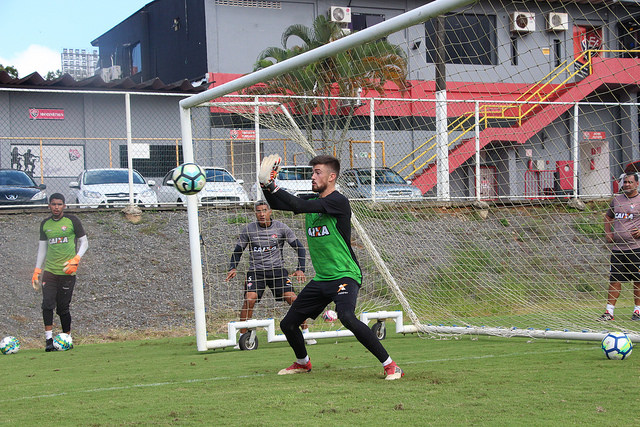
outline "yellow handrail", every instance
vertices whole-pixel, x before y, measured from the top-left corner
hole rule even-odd
[[[561,89],[565,88],[569,80],[587,69],[590,75],[593,71],[593,59],[596,55],[604,53],[640,53],[640,50],[617,50],[608,49],[604,50],[587,50],[579,57],[570,62],[566,60],[557,66],[539,81],[532,85],[511,104],[485,104],[480,107],[480,122],[487,126],[489,119],[516,119],[519,126],[522,125],[523,119]],[[406,175],[405,179],[409,178],[435,158],[435,154],[419,165],[415,166],[416,162],[436,146],[435,142],[405,166],[398,170],[399,174],[412,165],[413,170]],[[471,111],[460,116],[452,122],[453,128],[448,131],[448,135],[456,131],[474,115]],[[435,134],[392,166],[394,168],[406,160],[436,138]],[[565,72],[569,73],[567,77],[547,92],[542,91],[550,86],[552,81]],[[448,143],[448,148],[474,128],[475,123],[461,131],[460,135]],[[514,115],[508,115],[507,111],[515,109],[518,113]],[[580,67],[575,67],[575,63],[580,63]],[[528,103],[535,99],[532,106]],[[583,63],[583,58],[587,60]]]

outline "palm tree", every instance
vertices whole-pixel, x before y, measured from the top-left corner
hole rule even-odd
[[[246,89],[244,93],[254,95],[274,94],[325,97],[357,97],[360,91],[374,91],[384,96],[384,86],[387,81],[393,82],[403,91],[407,86],[407,61],[405,52],[398,46],[390,43],[384,38],[357,47],[301,68],[285,73],[264,84]],[[268,47],[260,53],[254,66],[254,72],[328,43],[345,36],[344,31],[337,23],[322,15],[315,19],[311,28],[298,24],[292,25],[285,29],[281,37],[282,47]],[[322,116],[321,137],[322,145],[330,146],[333,141],[339,154],[342,149],[345,136],[349,128],[356,105],[350,103],[345,111],[338,108],[327,98],[304,99],[298,98],[287,102],[287,107],[304,118],[302,127],[307,131],[307,138],[311,143],[314,118],[318,115]],[[301,43],[290,48],[286,47],[293,38],[297,38]],[[338,114],[343,114],[345,120],[334,120]],[[341,135],[333,138],[338,130]]]

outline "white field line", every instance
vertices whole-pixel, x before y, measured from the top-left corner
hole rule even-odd
[[[254,374],[250,375],[230,376],[224,376],[205,378],[200,378],[177,381],[162,382],[130,385],[110,387],[96,388],[84,390],[29,396],[7,399],[0,399],[0,403],[21,401],[26,400],[40,399],[88,393],[96,393],[125,390],[149,387],[157,387],[213,381],[235,380],[240,379],[264,377],[271,374]],[[561,350],[551,350],[539,352],[533,351],[511,353],[500,355],[487,355],[463,357],[446,358],[409,361],[402,361],[401,366],[434,363],[497,358],[530,355],[560,353],[565,353],[579,351],[592,351],[600,346],[589,347],[573,348]],[[335,371],[350,369],[370,369],[380,366],[364,365],[334,369]]]

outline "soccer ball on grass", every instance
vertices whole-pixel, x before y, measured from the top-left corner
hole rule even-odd
[[[184,163],[175,169],[172,174],[172,178],[175,188],[181,193],[187,195],[195,194],[202,190],[206,183],[206,172],[202,167],[194,163]]]
[[[621,360],[629,357],[632,351],[632,343],[628,336],[622,332],[611,332],[606,335],[602,341],[601,348],[608,359]]]
[[[20,341],[16,337],[12,336],[8,336],[3,338],[0,342],[0,352],[3,354],[10,354],[17,353],[20,348]]]
[[[54,347],[57,351],[64,351],[69,350],[73,348],[73,343],[71,335],[64,333],[60,333],[54,337],[53,343]]]

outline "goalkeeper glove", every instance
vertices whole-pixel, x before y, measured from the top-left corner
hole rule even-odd
[[[40,290],[41,286],[41,284],[39,276],[42,271],[40,268],[35,268],[32,277],[32,286],[36,291]]]
[[[67,261],[63,264],[63,272],[70,275],[76,273],[81,256],[77,255],[75,257]]]
[[[264,157],[261,163],[260,168],[258,175],[258,180],[262,187],[268,187],[274,180],[280,168],[281,159],[282,160],[278,154],[275,154]]]

